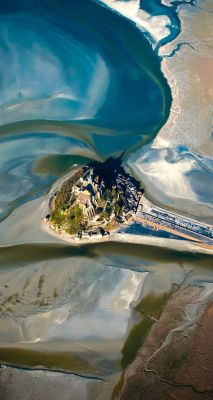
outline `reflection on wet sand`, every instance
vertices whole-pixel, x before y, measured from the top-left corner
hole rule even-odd
[[[86,376],[103,379],[110,384],[110,394],[119,380],[118,375],[134,358],[147,336],[153,324],[159,317],[173,292],[183,285],[212,282],[211,267],[212,263],[211,254],[184,250],[184,247],[174,249],[175,239],[170,249],[167,245],[170,239],[163,241],[160,246],[149,243],[149,237],[146,244],[122,242],[112,241],[77,245],[73,245],[49,234],[41,228],[41,210],[44,199],[40,198],[20,207],[0,224],[0,235],[2,244],[0,251],[1,296],[0,343],[0,358],[2,363],[21,365],[25,367],[51,369],[72,372]],[[16,219],[20,223],[14,226]]]
[[[192,331],[180,330],[184,322],[198,326],[196,347],[201,352],[209,352],[206,346],[198,343],[202,335],[200,312],[204,310],[212,294],[212,259],[209,249],[203,249],[183,241],[143,236],[140,243],[133,234],[106,242],[73,245],[44,231],[40,222],[47,193],[58,178],[76,164],[87,163],[90,159],[101,160],[110,155],[125,151],[126,163],[159,202],[206,219],[211,217],[213,208],[210,204],[212,164],[207,157],[207,132],[202,131],[208,124],[207,119],[195,127],[195,138],[183,125],[189,122],[192,106],[185,108],[181,134],[183,147],[179,141],[175,124],[183,115],[178,111],[174,80],[182,79],[182,72],[175,71],[170,80],[175,98],[170,119],[158,136],[154,146],[141,147],[153,139],[168,117],[172,98],[169,87],[160,69],[160,60],[139,30],[127,20],[92,1],[16,2],[10,0],[0,6],[0,36],[2,81],[0,143],[0,344],[0,400],[42,400],[48,395],[51,400],[66,399],[79,400],[110,400],[114,385],[119,382],[114,394],[129,400],[137,387],[140,396],[142,390],[137,379],[143,377],[145,383],[155,382],[154,391],[163,385],[151,371],[147,382],[142,368],[135,375],[134,362],[142,362],[138,357],[157,355],[158,364],[146,364],[147,368],[162,372],[159,376],[173,384],[184,382],[188,387],[187,370],[182,369],[180,378],[177,369],[185,365],[186,356],[193,361],[190,347],[186,349]],[[163,62],[165,73],[167,65],[182,64],[180,54],[191,68],[193,60],[193,77],[203,71],[204,53],[198,58],[191,46],[181,48]],[[181,349],[170,340],[172,329],[183,332],[179,342],[185,345],[179,358],[171,358],[171,351]],[[168,18],[159,16],[160,29],[156,33],[166,35]],[[183,7],[193,8],[191,2],[180,6],[185,28],[190,20]],[[192,19],[200,25],[202,17],[197,6]],[[207,333],[211,308],[204,316],[204,328]],[[208,106],[203,115],[208,117],[210,93],[204,100]],[[210,62],[205,67],[204,81],[210,73]],[[198,38],[199,49],[210,47]],[[182,398],[190,399],[190,387],[188,392],[181,392]],[[194,393],[203,389],[194,381]],[[184,107],[190,93],[181,100]],[[136,378],[131,387],[130,373]],[[190,368],[201,360],[195,358]],[[173,347],[161,346],[165,343],[169,342]],[[172,390],[168,395],[176,397]],[[167,360],[172,371],[168,371]],[[195,91],[199,87],[196,80]],[[200,380],[196,370],[195,377]]]

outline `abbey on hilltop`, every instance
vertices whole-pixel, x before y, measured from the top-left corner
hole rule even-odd
[[[137,210],[143,191],[138,181],[125,172],[121,164],[121,158],[114,159],[111,157],[102,163],[98,162],[92,162],[87,166],[78,168],[74,174],[62,184],[61,188],[53,196],[50,202],[50,213],[45,217],[51,227],[59,233],[66,233],[74,235],[78,241],[83,237],[88,238],[93,236],[100,237],[109,234],[109,232],[117,228],[122,224],[129,223],[133,218]]]

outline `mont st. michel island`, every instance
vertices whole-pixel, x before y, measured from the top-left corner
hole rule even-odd
[[[92,162],[88,165],[74,168],[57,189],[52,192],[48,201],[48,209],[42,221],[53,231],[58,235],[64,235],[72,240],[78,241],[84,241],[112,237],[114,234],[133,233],[135,229],[139,229],[139,235],[148,233],[154,236],[160,236],[178,239],[184,239],[208,246],[212,246],[213,242],[213,230],[211,226],[177,214],[156,205],[146,198],[144,190],[139,182],[132,176],[123,169],[121,157],[117,158],[110,157],[104,162]]]

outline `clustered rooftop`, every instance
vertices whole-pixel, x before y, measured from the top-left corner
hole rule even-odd
[[[133,217],[137,210],[140,199],[143,193],[139,183],[135,179],[125,172],[121,164],[121,159],[110,158],[103,163],[94,162],[81,169],[81,173],[76,175],[73,179],[72,184],[68,180],[55,195],[52,204],[51,214],[49,217],[52,227],[58,231],[76,235],[76,239],[80,239],[83,237],[102,236],[117,228],[121,224],[129,222]]]

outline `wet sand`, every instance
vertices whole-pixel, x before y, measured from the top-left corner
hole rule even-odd
[[[1,400],[50,400],[57,400],[61,398],[64,400],[87,400],[100,399],[100,395],[104,387],[105,397],[102,396],[101,399],[106,400],[111,396],[111,388],[104,382],[96,380],[82,378],[72,374],[67,374],[50,371],[23,369],[16,368],[2,365],[0,368],[0,396]]]
[[[97,238],[85,239],[78,241],[75,240],[75,237],[68,234],[62,233],[56,233],[55,230],[50,227],[49,223],[42,223],[42,226],[45,232],[51,235],[64,241],[68,242],[74,246],[80,246],[92,243],[121,242],[130,243],[145,244],[153,246],[160,246],[170,248],[175,250],[192,252],[195,251],[201,253],[206,253],[213,254],[213,247],[209,245],[202,243],[198,241],[189,241],[189,236],[183,234],[182,236],[187,240],[181,240],[181,241],[174,239],[160,238],[155,236],[153,231],[153,236],[139,235],[120,233],[115,232],[117,231],[112,232],[108,238],[108,236],[98,239]],[[167,230],[172,233],[177,232],[169,229],[164,230]],[[154,224],[156,227],[160,225]],[[150,225],[154,225],[151,222]]]
[[[4,313],[1,320],[1,348],[10,350],[10,361],[16,360],[16,365],[30,366],[24,361],[22,349],[28,349],[35,367],[44,362],[47,353],[57,348],[59,355],[63,357],[62,350],[66,351],[68,343],[66,339],[69,338],[70,359],[69,368],[73,368],[72,357],[76,351],[82,354],[85,361],[89,361],[96,369],[96,360],[102,361],[99,365],[103,371],[109,367],[114,352],[117,369],[115,373],[121,370],[120,361],[122,357],[121,350],[128,341],[128,334],[138,321],[134,319],[133,312],[139,301],[154,293],[156,296],[170,292],[173,285],[179,285],[187,279],[192,282],[211,281],[211,262],[208,250],[200,249],[196,244],[178,240],[144,237],[141,243],[141,237],[134,235],[120,235],[109,240],[85,243],[67,243],[57,235],[51,235],[44,230],[40,220],[41,210],[41,202],[45,199],[39,199],[21,207],[2,224],[5,243],[0,250],[1,272],[1,289],[4,301],[10,299],[14,303],[16,299],[11,295],[18,293],[20,302],[13,304],[6,303],[5,306],[13,309]],[[11,369],[5,371],[3,388],[8,391],[4,400],[22,400],[21,393],[22,382],[19,370],[13,369],[11,383],[8,379]],[[40,380],[41,373],[31,372],[29,380],[37,395],[36,400],[43,400],[43,381],[51,399],[52,387],[55,377],[50,372]],[[104,384],[98,382],[97,399],[110,400],[112,390],[120,378],[108,376],[106,379],[107,391]],[[87,330],[90,326],[93,335],[101,331],[95,325],[100,317],[99,304],[102,305],[101,313],[107,310],[100,325],[104,326],[103,341],[96,338],[89,343]],[[76,324],[90,317],[92,323],[80,325],[77,338],[73,334]],[[110,341],[106,336],[113,334],[119,326],[120,342]],[[20,236],[14,235],[13,217],[20,221]],[[85,399],[93,400],[96,389],[95,384],[93,389],[85,394]],[[82,380],[71,398],[78,400],[76,393],[82,393]],[[39,364],[34,355],[35,351],[43,351]],[[61,392],[66,400],[67,391],[72,394],[65,385]],[[53,364],[48,364],[50,368],[60,364],[56,357]],[[64,375],[58,373],[57,383],[64,380]],[[52,333],[57,332],[56,341],[50,341]],[[43,274],[45,276],[42,288],[39,283]],[[13,245],[7,246],[8,237]],[[9,354],[1,359],[5,363]],[[39,384],[34,385],[37,375]],[[48,299],[47,304],[42,303],[43,299]],[[122,285],[122,276],[126,279]],[[25,377],[25,368],[21,376]],[[25,283],[30,278],[27,288]],[[9,281],[9,288],[4,287]],[[42,242],[38,242],[38,238],[42,238]],[[74,365],[74,372],[78,368]],[[112,302],[108,301],[112,296]],[[92,319],[97,315],[98,319]],[[36,342],[40,338],[41,342]]]
[[[213,323],[213,304],[211,300],[211,294],[206,291],[200,286],[189,286],[181,289],[172,297],[161,316],[153,325],[142,347],[139,351],[135,360],[126,369],[114,391],[114,398],[121,400],[140,400],[143,398],[147,400],[166,400],[173,399],[180,400],[184,399],[191,400],[211,400],[213,395],[212,345]]]

